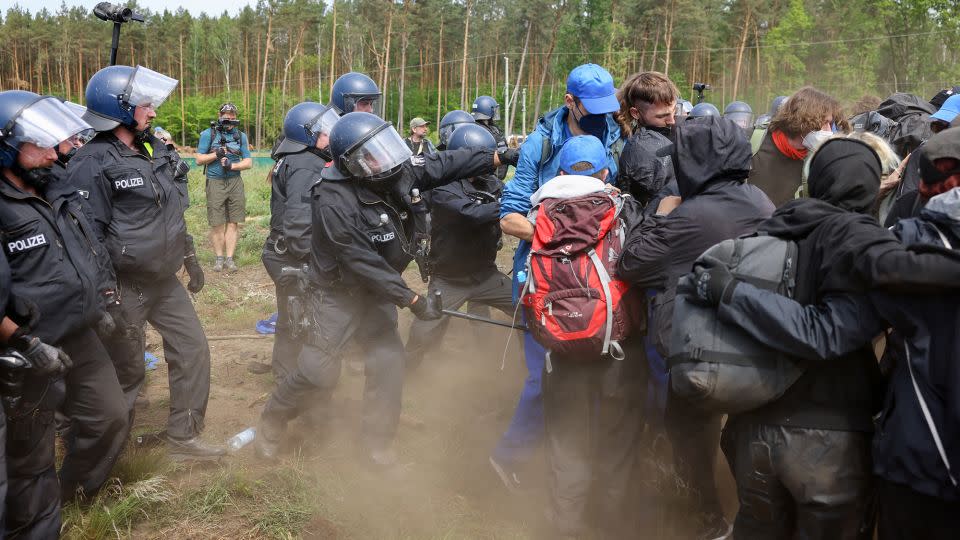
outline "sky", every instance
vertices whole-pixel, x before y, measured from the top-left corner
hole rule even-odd
[[[148,6],[154,12],[161,12],[165,9],[172,11],[182,7],[194,15],[198,15],[202,12],[216,17],[225,11],[231,14],[236,14],[246,5],[254,6],[257,0],[142,0],[137,3],[142,6]],[[56,12],[64,1],[69,6],[85,6],[91,9],[102,0],[0,0],[0,13],[5,13],[7,9],[15,5],[19,5],[26,8],[32,13],[45,8],[52,12]],[[126,3],[121,0],[114,0],[114,3],[121,4]]]

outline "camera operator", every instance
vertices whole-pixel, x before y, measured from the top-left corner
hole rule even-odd
[[[225,271],[232,273],[238,270],[233,257],[239,234],[239,224],[245,220],[245,193],[240,171],[250,169],[252,164],[247,135],[239,130],[238,111],[235,105],[228,102],[220,107],[218,120],[201,133],[196,156],[197,164],[205,166],[208,224],[211,229],[211,239],[216,258],[213,270],[217,272]]]

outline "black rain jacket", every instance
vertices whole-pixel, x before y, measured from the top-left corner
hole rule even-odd
[[[298,152],[279,155],[273,171],[273,179],[271,187],[271,217],[270,221],[271,231],[268,243],[280,241],[286,249],[284,256],[294,264],[299,264],[308,260],[310,254],[312,221],[311,210],[311,188],[321,181],[321,174],[326,165],[323,158],[308,149]]]
[[[430,263],[432,273],[443,277],[456,278],[474,277],[483,278],[496,271],[496,254],[501,241],[501,231],[499,223],[500,206],[499,201],[503,186],[495,175],[485,175],[472,180],[464,179],[430,190],[431,212],[432,217]]]

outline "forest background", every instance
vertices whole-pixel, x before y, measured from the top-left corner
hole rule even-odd
[[[533,130],[535,119],[560,102],[569,69],[588,60],[608,68],[618,84],[631,73],[652,68],[667,73],[690,100],[694,81],[713,85],[706,98],[721,108],[735,98],[749,102],[757,113],[765,111],[771,98],[810,83],[850,104],[867,93],[883,97],[900,90],[929,98],[939,89],[960,83],[960,3],[948,0],[386,0],[262,0],[254,7],[244,7],[237,15],[193,16],[185,10],[153,12],[147,3],[127,2],[147,20],[123,25],[117,63],[149,67],[181,80],[178,90],[159,110],[156,124],[168,129],[182,145],[195,145],[200,131],[209,125],[220,103],[231,100],[240,107],[242,124],[255,148],[269,148],[281,128],[283,113],[302,100],[327,101],[333,80],[351,69],[369,74],[385,93],[385,117],[405,129],[405,122],[416,115],[437,122],[441,115],[454,108],[467,109],[475,96],[488,93],[503,104],[509,92],[512,112],[502,120],[511,134]],[[9,8],[0,24],[0,87],[53,94],[81,103],[87,79],[109,62],[111,25],[92,16],[93,0],[88,7],[62,7],[56,12]]]

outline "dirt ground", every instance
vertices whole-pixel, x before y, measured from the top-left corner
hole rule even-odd
[[[511,418],[526,372],[520,351],[520,338],[506,329],[453,320],[442,343],[405,382],[403,412],[396,445],[402,465],[389,472],[373,471],[358,458],[357,441],[364,378],[346,370],[346,360],[360,355],[354,346],[346,355],[331,422],[320,431],[299,420],[290,423],[280,463],[271,466],[256,461],[251,444],[215,465],[173,466],[161,472],[170,492],[159,502],[131,512],[125,528],[111,521],[95,534],[89,531],[99,518],[113,520],[122,503],[112,498],[97,502],[113,517],[101,518],[88,511],[65,521],[65,536],[76,538],[290,538],[323,539],[538,538],[547,501],[542,458],[522,478],[526,489],[522,495],[509,494],[492,471],[487,458]],[[211,343],[212,381],[204,438],[219,443],[255,424],[274,383],[271,374],[257,375],[247,372],[249,361],[270,362],[273,338],[255,336],[255,320],[265,318],[274,310],[274,286],[260,265],[247,264],[236,275],[207,274],[207,285],[194,301]],[[634,504],[639,514],[649,514],[637,536],[645,538],[678,538],[690,516],[648,509],[682,499],[684,490],[648,446],[640,460],[648,464],[638,477],[644,492]],[[162,361],[148,376],[149,407],[138,411],[134,434],[163,428],[169,401],[166,367]],[[159,335],[148,330],[148,350],[162,358]],[[415,290],[425,288],[413,266],[404,276]],[[409,310],[400,310],[400,331],[405,340],[411,319]],[[500,267],[508,270],[513,250],[510,245],[501,252]],[[134,473],[136,480],[150,475]],[[150,454],[143,461],[156,461]]]

